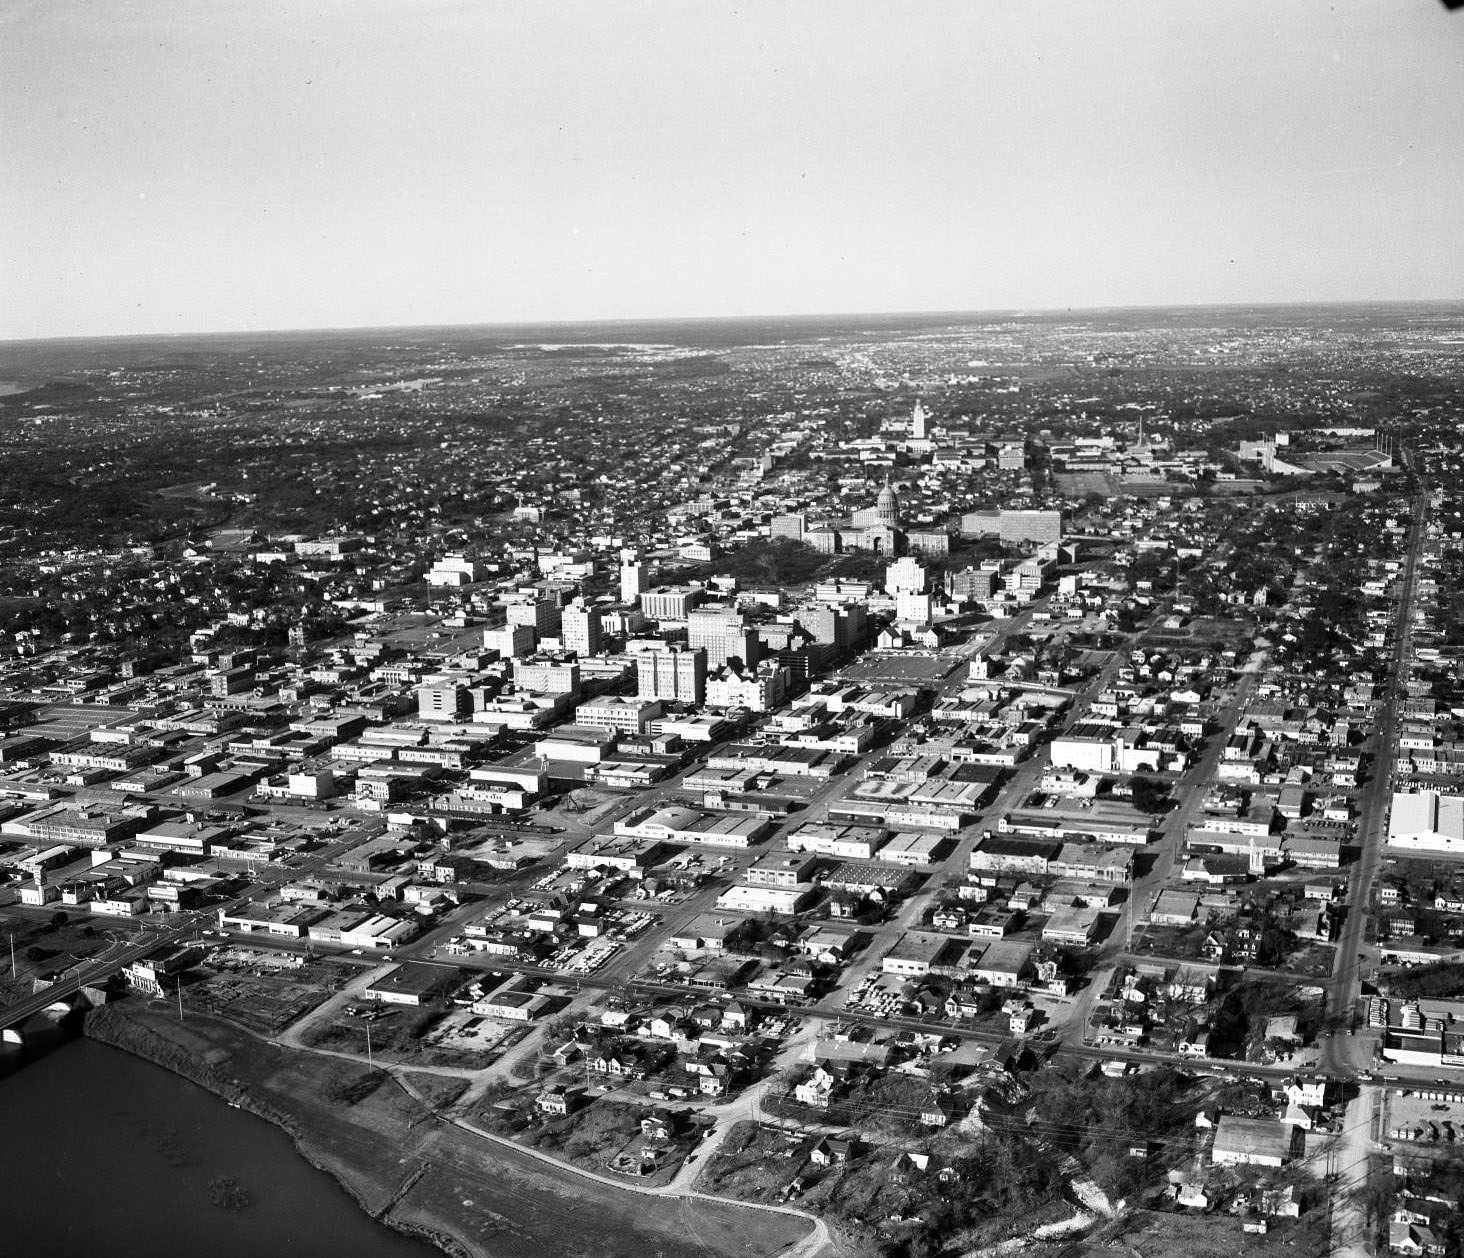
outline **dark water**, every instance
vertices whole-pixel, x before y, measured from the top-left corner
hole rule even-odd
[[[332,1178],[303,1161],[282,1131],[174,1075],[113,1048],[83,1039],[70,1042],[0,1079],[0,1255],[28,1258],[268,1258],[278,1255],[333,1258],[442,1258],[441,1252],[370,1220]],[[237,1185],[251,1203],[235,1210],[213,1199],[235,1193]]]

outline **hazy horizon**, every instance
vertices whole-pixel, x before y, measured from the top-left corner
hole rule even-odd
[[[0,339],[0,347],[96,341],[139,340],[164,340],[369,334],[391,332],[498,331],[674,325],[799,322],[850,320],[881,322],[912,320],[1038,319],[1170,312],[1323,310],[1345,308],[1464,307],[1464,297],[1355,299],[1304,301],[1166,303],[952,310],[832,311],[777,313],[615,317],[566,319],[519,319],[503,321],[400,323],[304,327],[204,329],[198,331],[103,333]]]

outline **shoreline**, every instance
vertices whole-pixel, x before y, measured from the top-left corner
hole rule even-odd
[[[417,1098],[393,1072],[271,1044],[223,1020],[195,1014],[185,1024],[148,1005],[124,999],[90,1011],[82,1021],[81,1034],[174,1073],[282,1130],[306,1162],[330,1175],[368,1217],[456,1258],[500,1258],[537,1249],[596,1258],[607,1231],[621,1229],[642,1243],[657,1241],[669,1258],[680,1258],[672,1245],[687,1242],[686,1210],[702,1214],[696,1249],[680,1252],[730,1257],[750,1253],[747,1230],[763,1232],[765,1257],[823,1252],[820,1221],[801,1212],[700,1194],[654,1195],[636,1185],[605,1187],[589,1183],[603,1177],[478,1132],[470,1120],[447,1118]],[[328,1089],[345,1075],[378,1080],[363,1100],[348,1105],[328,1099]],[[762,1219],[755,1230],[743,1223],[749,1211]],[[475,1206],[474,1216],[462,1216],[458,1204]]]
[[[450,1234],[427,1226],[390,1217],[392,1209],[404,1194],[400,1185],[384,1207],[373,1208],[344,1165],[313,1145],[289,1114],[276,1107],[260,1103],[243,1080],[224,1075],[209,1061],[189,1055],[183,1047],[161,1032],[149,1010],[137,1009],[144,1017],[136,1017],[120,1003],[113,1003],[88,1011],[80,1022],[80,1035],[122,1051],[194,1083],[220,1099],[250,1113],[285,1133],[297,1154],[311,1166],[331,1176],[364,1214],[404,1235],[427,1242],[451,1258],[478,1258],[477,1253]]]

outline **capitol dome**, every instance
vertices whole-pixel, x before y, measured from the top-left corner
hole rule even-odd
[[[893,487],[887,483],[881,490],[876,500],[875,509],[878,514],[879,522],[890,527],[897,527],[899,522],[900,502],[897,494]]]

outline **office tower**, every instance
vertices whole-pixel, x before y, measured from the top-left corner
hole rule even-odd
[[[696,704],[704,703],[707,668],[706,652],[701,649],[671,645],[663,648],[643,651],[637,654],[638,697],[642,699],[656,699]]]
[[[687,616],[687,638],[689,647],[705,649],[708,669],[716,670],[734,658],[749,668],[757,663],[759,642],[755,631],[745,624],[742,613],[732,608],[700,608],[689,612]]]
[[[924,593],[927,588],[927,574],[925,568],[916,560],[907,556],[898,559],[886,567],[885,590],[891,594],[897,595],[901,593]]]
[[[634,605],[641,594],[649,590],[651,585],[649,570],[637,552],[622,552],[620,572],[620,598],[622,602]]]
[[[577,600],[563,610],[561,620],[561,643],[565,650],[573,651],[582,656],[598,655],[602,648],[602,621],[600,609]]]

